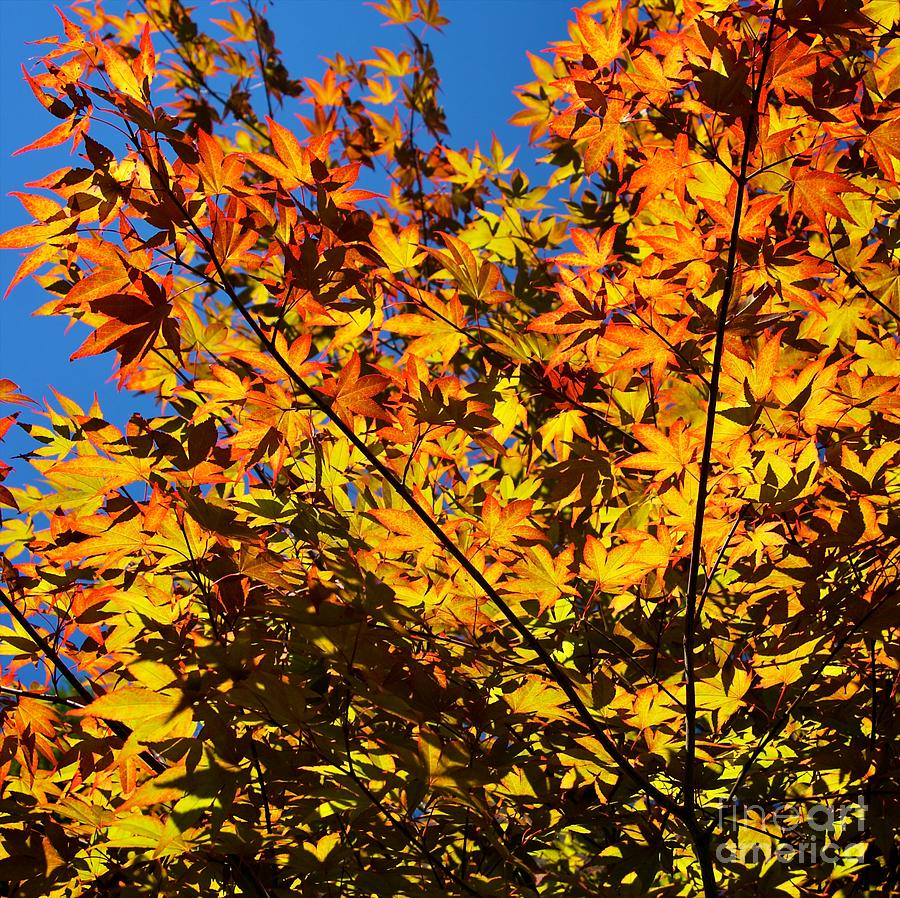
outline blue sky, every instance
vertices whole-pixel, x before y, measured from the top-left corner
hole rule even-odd
[[[493,131],[507,150],[526,141],[527,130],[507,125],[508,119],[519,108],[511,89],[533,79],[526,51],[539,53],[552,41],[564,39],[572,4],[567,0],[442,0],[442,11],[451,21],[441,36],[431,33],[428,39],[441,74],[452,147],[480,145],[487,149]],[[111,354],[69,363],[69,357],[88,332],[78,326],[66,334],[64,318],[33,317],[31,313],[49,298],[31,281],[20,284],[0,306],[0,376],[15,380],[25,393],[38,400],[51,397],[50,385],[87,407],[96,391],[106,418],[121,426],[139,405],[136,397],[117,391],[110,378],[114,361]],[[0,231],[28,221],[26,213],[9,193],[57,168],[72,164],[66,147],[11,156],[14,151],[47,131],[57,122],[35,101],[21,74],[21,66],[31,67],[43,48],[27,43],[60,32],[55,0],[0,0]],[[276,0],[270,3],[269,19],[292,76],[320,78],[323,68],[321,57],[340,52],[349,57],[366,58],[372,46],[401,47],[406,37],[402,29],[383,25],[383,16],[359,0]],[[0,292],[4,291],[19,262],[19,253],[4,250],[0,255]],[[0,448],[0,456],[8,460],[28,444],[14,429]],[[200,0],[197,14],[224,18],[222,8]],[[127,8],[127,0],[106,0],[107,8],[117,13]],[[286,108],[276,116],[287,125],[297,109]]]

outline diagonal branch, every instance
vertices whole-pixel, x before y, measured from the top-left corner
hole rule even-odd
[[[856,274],[847,268],[838,260],[835,247],[830,233],[826,232],[826,236],[829,244],[830,251],[829,253],[834,264],[838,269],[847,279],[850,284],[860,290],[864,295],[890,315],[895,321],[900,322],[900,315],[882,300],[878,297],[867,287],[862,282]]]
[[[670,797],[661,792],[641,773],[636,769],[615,744],[584,703],[567,674],[479,570],[436,522],[402,482],[369,448],[348,424],[335,414],[331,402],[312,389],[296,372],[265,333],[234,290],[215,256],[213,249],[210,245],[207,251],[213,251],[212,258],[224,290],[241,316],[251,328],[262,346],[279,365],[301,393],[329,418],[379,475],[383,477],[436,538],[463,571],[465,571],[500,611],[518,633],[527,647],[534,652],[552,678],[563,691],[582,721],[620,768],[648,795],[660,804],[674,812],[678,808]]]
[[[80,698],[86,704],[92,703],[96,695],[84,685],[85,684],[74,675],[55,648],[44,638],[18,607],[12,597],[6,595],[4,591],[0,589],[0,604],[21,627],[40,652]],[[122,724],[112,721],[108,723],[117,735],[123,736],[118,730],[123,728]],[[130,734],[130,730],[122,737],[126,738]]]

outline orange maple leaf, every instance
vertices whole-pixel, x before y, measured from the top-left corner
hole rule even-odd
[[[699,441],[683,422],[676,422],[667,435],[652,425],[635,425],[632,429],[633,435],[650,450],[636,453],[623,462],[624,467],[657,472],[657,479],[662,480],[672,476],[677,476],[686,471],[693,462]]]
[[[840,194],[851,192],[864,192],[846,178],[835,173],[800,167],[791,170],[790,201],[791,214],[800,211],[806,215],[823,234],[828,232],[826,217],[827,213],[852,222],[853,217],[841,199]]]
[[[325,382],[318,390],[332,398],[332,409],[342,420],[352,423],[353,415],[357,414],[362,416],[390,420],[390,415],[371,398],[384,389],[387,383],[387,378],[376,374],[360,376],[361,364],[358,353],[354,352],[337,377]]]
[[[564,58],[580,59],[584,56],[590,56],[598,68],[607,67],[618,57],[622,48],[622,15],[621,6],[617,4],[612,18],[607,27],[602,27],[598,21],[582,9],[575,10],[577,24],[575,28],[569,27],[574,41],[568,43],[562,42],[554,45],[556,53]]]

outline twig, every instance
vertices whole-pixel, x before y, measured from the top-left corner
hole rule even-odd
[[[271,835],[272,831],[272,827],[271,810],[267,787],[259,759],[254,737],[251,732],[250,737],[250,751],[253,765],[257,778],[260,790],[263,806],[266,830],[267,834]]]
[[[189,52],[182,52],[181,46],[170,37],[168,28],[162,28],[147,7],[145,0],[137,0],[140,7],[187,68],[189,73],[193,79],[194,89],[198,95],[202,92],[207,93],[223,106],[224,111],[232,113],[235,118],[259,136],[267,141],[271,138],[265,130],[235,108],[229,99],[223,96],[213,88],[199,70]]]
[[[7,686],[0,686],[0,694],[4,694],[20,698],[27,698],[59,704],[74,708],[84,708],[83,704],[72,699],[67,698],[54,693],[44,693]]]
[[[872,301],[893,317],[895,321],[900,322],[900,315],[891,308],[873,293],[870,289],[865,286],[853,272],[849,270],[838,260],[835,247],[830,233],[826,231],[826,236],[829,244],[830,254],[835,265],[845,276],[852,286],[854,286],[862,292]]]
[[[473,889],[427,847],[424,841],[390,810],[384,803],[365,783],[356,771],[352,756],[349,733],[349,714],[352,698],[348,691],[347,699],[342,721],[342,728],[349,775],[359,789],[377,809],[388,822],[404,835],[410,845],[416,849],[428,863],[440,889],[444,892],[444,884],[439,875],[438,871],[451,880],[468,894],[478,898],[479,893]]]
[[[49,661],[53,668],[81,698],[85,705],[91,704],[96,697],[96,693],[90,689],[72,673],[59,654],[35,628],[11,598],[0,588],[0,603],[23,629],[44,657]],[[101,718],[113,733],[124,741],[132,734],[132,729],[118,721]],[[162,773],[167,767],[163,762],[149,751],[144,751],[140,756],[156,774]]]
[[[716,573],[733,538],[741,519],[741,513],[739,513],[736,518],[728,534],[719,551],[711,569],[706,576],[703,591],[697,606],[696,613],[695,622],[699,622],[703,607]]]

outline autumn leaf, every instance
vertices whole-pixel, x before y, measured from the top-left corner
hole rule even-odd
[[[166,346],[177,353],[180,345],[178,330],[171,316],[172,309],[164,288],[149,278],[142,278],[143,293],[120,293],[106,294],[106,287],[116,278],[103,275],[79,296],[79,301],[88,305],[92,313],[103,321],[72,355],[72,360],[97,355],[112,349],[117,350],[121,360],[121,374],[125,377],[156,344],[159,337],[163,338]]]
[[[426,359],[438,353],[446,366],[465,340],[465,315],[461,304],[457,299],[453,299],[442,309],[431,309],[431,313],[427,316],[421,312],[396,314],[385,320],[382,328],[387,332],[415,338],[406,346],[406,351]]]
[[[829,214],[852,222],[853,218],[841,198],[842,194],[862,191],[846,178],[836,173],[807,168],[802,168],[792,173],[791,184],[791,213],[802,212],[825,234],[828,229],[826,215]]]
[[[110,720],[122,723],[131,729],[136,739],[142,742],[155,742],[191,735],[195,729],[191,710],[185,707],[181,693],[173,690],[158,692],[139,686],[126,685],[99,697],[84,708],[68,712],[74,716],[89,716],[102,720]]]
[[[651,537],[647,537],[609,549],[593,536],[588,536],[584,551],[583,563],[579,573],[580,577],[591,582],[599,589],[609,592],[620,590],[637,584],[651,571],[664,564],[667,556],[660,553],[661,545]]]
[[[752,674],[740,668],[735,668],[728,680],[722,675],[698,682],[696,695],[699,709],[710,712],[715,720],[717,729],[721,729],[727,722],[743,705],[745,696],[752,682]]]
[[[415,268],[425,256],[425,252],[420,249],[418,228],[412,225],[403,228],[398,234],[394,234],[389,223],[383,220],[378,220],[374,224],[371,236],[372,242],[391,273],[397,274]]]
[[[433,551],[435,542],[434,536],[417,515],[407,510],[382,508],[384,509],[374,509],[369,513],[392,534],[387,538],[379,541],[379,549],[384,552],[422,552],[429,557]]]
[[[74,482],[84,483],[91,489],[104,494],[131,483],[143,483],[154,469],[153,461],[132,456],[117,456],[110,458],[99,456],[83,456],[57,463],[44,472],[46,477],[64,484],[70,484]]]
[[[67,120],[61,123],[39,138],[27,145],[15,151],[12,155],[18,155],[38,149],[45,149],[57,146],[80,132],[83,129]]]
[[[573,595],[576,591],[568,585],[572,577],[570,569],[574,555],[574,548],[569,546],[554,557],[543,545],[533,545],[523,551],[521,560],[513,567],[514,577],[503,585],[506,590],[518,596],[523,600],[534,599],[538,602],[538,615],[542,614],[563,595]]]
[[[359,355],[354,353],[336,377],[324,383],[320,388],[322,393],[331,398],[332,407],[337,415],[347,421],[352,421],[354,414],[374,418],[389,419],[388,413],[372,399],[384,389],[387,382],[383,376],[374,374],[360,376],[361,362]]]
[[[621,8],[616,5],[611,20],[604,28],[587,10],[576,9],[576,25],[572,30],[575,40],[569,44],[560,43],[556,45],[556,50],[561,56],[573,58],[589,56],[597,69],[607,67],[619,55],[622,36],[622,21]]]
[[[494,496],[487,496],[483,506],[478,529],[489,542],[497,548],[502,549],[518,544],[523,540],[544,540],[544,534],[528,522],[533,506],[531,500],[517,500],[501,505]]]
[[[312,173],[310,165],[310,155],[299,143],[293,133],[288,129],[269,118],[267,121],[273,147],[282,163],[292,179],[298,183],[304,183],[312,181]]]
[[[440,234],[447,250],[428,249],[429,253],[441,264],[446,271],[457,283],[461,292],[475,300],[487,300],[494,291],[499,281],[500,273],[496,266],[488,261],[479,263],[470,249],[464,242],[450,234]]]
[[[698,446],[698,442],[693,434],[680,423],[674,426],[670,434],[664,434],[651,425],[635,425],[632,430],[636,438],[647,447],[647,451],[634,454],[623,463],[625,467],[656,472],[657,480],[679,476],[688,471],[692,466]]]
[[[34,404],[34,401],[23,394],[19,392],[19,386],[8,378],[0,378],[0,403],[19,405],[26,406]]]
[[[504,695],[504,701],[513,715],[534,715],[543,720],[555,720],[571,718],[571,714],[565,709],[566,697],[547,683],[535,678],[532,678],[511,692]]]
[[[132,67],[115,46],[100,42],[97,47],[107,75],[115,88],[121,91],[132,99],[141,102],[143,98],[142,89]]]

